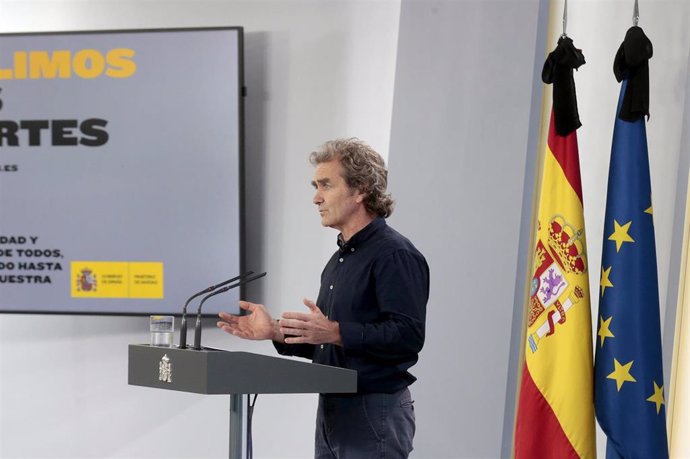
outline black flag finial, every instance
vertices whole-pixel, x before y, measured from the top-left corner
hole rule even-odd
[[[650,40],[639,26],[633,26],[627,32],[624,39],[615,56],[613,68],[615,77],[619,83],[626,78],[628,81],[621,108],[618,114],[619,118],[626,121],[633,122],[646,116],[649,120],[649,67],[648,62],[653,55],[653,47]]]
[[[572,39],[567,36],[562,36],[558,41],[557,48],[547,56],[542,72],[542,81],[547,84],[553,84],[553,108],[556,133],[564,137],[581,126],[578,111],[573,70],[578,69],[585,61],[582,51],[574,46]]]

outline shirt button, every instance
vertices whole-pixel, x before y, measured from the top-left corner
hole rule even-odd
[[[341,263],[345,260],[343,258],[339,258],[339,262]]]
[[[354,252],[355,250],[354,246],[352,249],[351,247],[351,252]]]
[[[324,348],[324,345],[322,345],[324,344],[320,345],[320,347],[323,351]]]
[[[329,288],[330,289],[332,290],[333,289],[333,285],[330,285]]]

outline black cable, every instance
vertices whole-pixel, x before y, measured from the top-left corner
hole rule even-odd
[[[253,459],[253,454],[252,431],[252,423],[253,413],[257,398],[258,398],[258,394],[252,394],[255,396],[250,404],[250,398],[248,395],[247,402],[247,455],[247,459]]]

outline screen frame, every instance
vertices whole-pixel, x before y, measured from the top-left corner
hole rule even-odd
[[[238,127],[238,200],[238,211],[239,262],[240,274],[246,272],[245,233],[245,100],[247,94],[247,89],[245,84],[244,41],[244,26],[214,26],[208,27],[139,28],[127,29],[73,30],[18,32],[0,32],[0,37],[23,36],[91,35],[106,34],[149,33],[211,31],[226,31],[231,30],[237,32],[237,52],[238,60],[237,65]],[[105,311],[83,311],[19,309],[15,310],[5,309],[0,304],[0,314],[52,315],[69,316],[105,316],[136,317],[155,315],[172,315],[176,317],[182,317],[182,307],[187,299],[179,298],[179,311],[173,312],[167,311],[127,312]],[[239,298],[245,297],[246,284],[239,287]],[[215,313],[201,311],[201,317],[217,317]],[[187,315],[196,315],[196,310],[191,308],[187,311]],[[198,292],[189,292],[191,296]],[[200,290],[207,287],[199,286]]]

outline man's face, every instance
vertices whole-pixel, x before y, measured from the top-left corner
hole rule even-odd
[[[352,221],[354,215],[363,210],[363,202],[364,196],[355,189],[349,187],[342,175],[342,166],[339,160],[332,160],[327,162],[319,163],[316,167],[312,184],[316,191],[312,202],[317,205],[321,218],[322,226],[332,227],[341,231]]]

